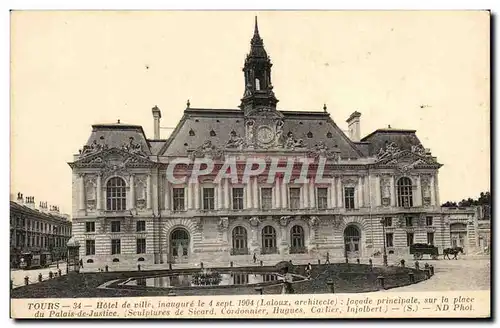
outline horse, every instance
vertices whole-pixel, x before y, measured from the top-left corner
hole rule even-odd
[[[464,254],[463,248],[461,247],[454,247],[452,248],[447,248],[443,250],[443,259],[447,258],[450,259],[449,254],[450,256],[450,254],[454,256],[453,259],[455,259],[456,261],[458,253],[460,253]]]

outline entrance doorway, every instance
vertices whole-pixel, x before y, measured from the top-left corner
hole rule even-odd
[[[344,231],[345,252],[347,257],[359,257],[360,255],[360,243],[361,235],[360,231],[357,227],[353,225],[348,225]]]
[[[182,263],[188,261],[189,253],[189,233],[185,229],[181,228],[177,228],[172,231],[170,238],[170,255],[172,263]]]

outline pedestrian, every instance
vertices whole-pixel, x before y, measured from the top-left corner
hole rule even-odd
[[[329,252],[327,252],[326,255],[326,259],[325,264],[330,264],[329,257]]]
[[[419,270],[419,262],[417,261],[415,261],[415,269],[418,270]]]
[[[306,267],[306,271],[305,269],[307,277],[309,280],[311,276],[312,267],[310,263],[308,263]]]
[[[83,267],[83,261],[84,260],[80,259],[79,264],[82,269]]]
[[[254,251],[253,256],[253,260],[254,264],[255,264],[257,260],[256,254]]]

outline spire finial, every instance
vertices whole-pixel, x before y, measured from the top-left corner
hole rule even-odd
[[[188,99],[186,104],[188,109],[189,107],[190,109],[190,100]]]
[[[326,102],[323,107],[324,112],[327,112],[327,109]]]
[[[255,17],[255,24],[254,31],[254,35],[258,35],[257,36],[259,35],[258,24],[258,19],[256,15]]]

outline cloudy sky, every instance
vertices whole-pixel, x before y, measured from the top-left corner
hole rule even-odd
[[[182,115],[188,98],[192,107],[236,108],[243,93],[243,74],[241,70],[253,31],[254,16],[258,15],[260,32],[273,64],[273,83],[281,110],[321,110],[324,102],[337,125],[346,130],[346,118],[355,110],[361,111],[361,135],[366,135],[376,129],[386,127],[416,129],[418,136],[444,166],[439,173],[441,202],[476,196],[490,187],[489,68],[489,17],[485,12],[219,12],[13,12],[11,19],[11,193],[23,192],[25,196],[35,196],[36,202],[45,201],[69,212],[71,208],[71,170],[67,164],[87,140],[93,123],[123,122],[142,125],[149,138],[153,133],[152,107],[158,105],[163,112],[162,127],[174,127]],[[168,137],[169,129],[162,129],[162,138]]]

